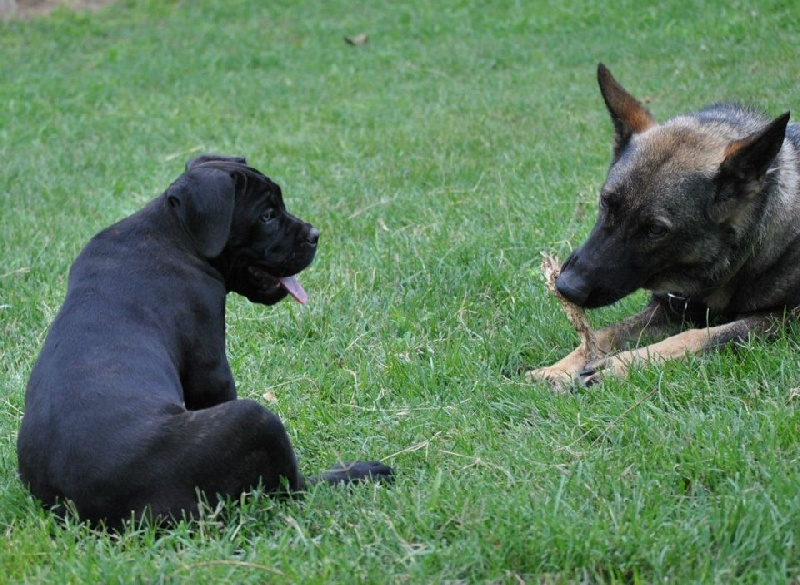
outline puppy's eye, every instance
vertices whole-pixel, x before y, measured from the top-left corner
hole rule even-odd
[[[273,209],[269,209],[262,214],[259,219],[260,222],[265,223],[277,218],[277,212]]]

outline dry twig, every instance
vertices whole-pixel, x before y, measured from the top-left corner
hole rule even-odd
[[[584,350],[587,363],[602,357],[597,344],[594,333],[590,326],[584,310],[562,296],[556,288],[555,282],[560,270],[560,261],[546,252],[542,252],[543,259],[540,268],[544,276],[548,290],[558,299],[571,324],[580,336],[580,345]]]

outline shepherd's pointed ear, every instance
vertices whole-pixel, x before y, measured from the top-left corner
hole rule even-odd
[[[742,139],[731,142],[727,147],[716,180],[716,196],[709,214],[714,220],[721,223],[734,217],[742,204],[752,199],[764,190],[767,174],[783,144],[790,113],[786,112],[759,130]]]
[[[720,167],[720,173],[729,175],[740,181],[761,181],[780,150],[784,140],[786,130],[790,117],[790,113],[786,112],[761,129],[740,140],[735,141],[728,145],[725,152],[725,158]]]
[[[657,124],[650,112],[635,98],[624,89],[616,80],[606,66],[600,62],[597,73],[599,87],[615,128],[614,160],[616,160],[629,141],[633,134],[643,132]]]
[[[235,181],[229,174],[219,169],[199,167],[188,171],[172,184],[166,194],[167,200],[174,209],[181,224],[198,251],[206,258],[213,258],[219,256],[227,242],[230,232],[235,201]]]

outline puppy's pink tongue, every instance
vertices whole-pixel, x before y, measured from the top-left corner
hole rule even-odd
[[[301,304],[305,304],[308,299],[306,292],[295,276],[289,277],[281,277],[278,279],[282,287]]]

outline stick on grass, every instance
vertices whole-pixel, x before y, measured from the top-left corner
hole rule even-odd
[[[560,272],[560,261],[546,252],[542,252],[543,259],[540,268],[544,276],[547,287],[551,294],[557,298],[573,327],[577,332],[580,338],[580,345],[583,349],[587,362],[600,358],[602,354],[599,350],[594,333],[590,326],[584,310],[561,295],[554,284]]]

